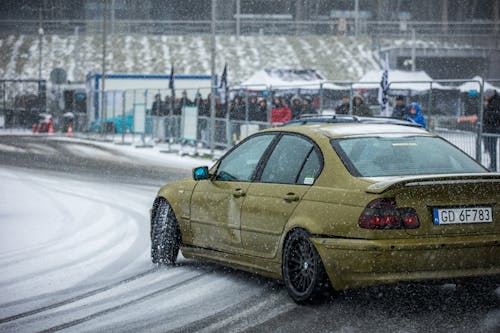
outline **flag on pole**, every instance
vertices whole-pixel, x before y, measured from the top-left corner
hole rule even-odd
[[[173,92],[174,90],[174,67],[172,64],[171,71],[169,81],[169,83],[168,88],[172,90]]]
[[[221,104],[225,104],[226,102],[227,81],[227,62],[224,67],[223,72],[221,77],[221,81],[219,89],[220,89],[220,94]]]
[[[381,106],[381,114],[384,116],[389,117],[388,93],[389,89],[388,72],[388,54],[386,53],[385,61],[384,64],[384,68],[380,85],[378,92],[378,101]]]

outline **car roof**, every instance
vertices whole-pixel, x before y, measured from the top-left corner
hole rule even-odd
[[[334,123],[359,123],[382,124],[396,124],[405,126],[418,127],[423,127],[417,123],[410,119],[400,119],[384,117],[363,117],[352,115],[330,115],[326,116],[314,115],[307,115],[297,119],[292,120],[282,125],[283,126],[288,126],[309,125],[313,124]]]
[[[345,122],[330,123],[327,122],[323,123],[309,124],[307,125],[287,126],[270,129],[268,130],[299,133],[312,137],[321,136],[319,137],[337,138],[371,136],[396,135],[404,136],[413,135],[434,136],[432,134],[421,127],[410,126],[388,123],[371,123]]]

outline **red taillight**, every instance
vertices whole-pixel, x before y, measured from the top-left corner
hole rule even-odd
[[[380,198],[372,201],[368,204],[359,218],[358,224],[361,228],[370,229],[413,229],[419,227],[419,221],[416,212],[413,208],[401,208],[397,207],[395,199],[389,198]]]

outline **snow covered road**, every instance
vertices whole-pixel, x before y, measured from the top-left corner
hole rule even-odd
[[[39,155],[30,153],[34,148],[33,138],[4,138],[0,138],[0,332],[226,332],[430,332],[498,332],[500,328],[500,287],[477,284],[472,287],[436,284],[405,284],[346,291],[329,300],[308,306],[296,306],[277,281],[217,265],[180,258],[176,267],[158,267],[151,263],[149,255],[149,211],[159,183],[184,176],[176,169],[163,169],[159,173],[143,164],[128,165],[128,158],[109,149],[106,154],[86,142],[75,149],[76,142],[60,143],[47,142],[49,154]],[[61,152],[67,153],[67,145],[80,154],[84,149],[86,157],[60,158]],[[118,166],[106,159],[119,155]]]
[[[0,168],[0,178],[4,180],[0,197],[1,224],[0,263],[0,331],[56,331],[62,329],[72,329],[76,331],[99,331],[111,328],[120,331],[152,330],[163,331],[195,322],[199,319],[249,300],[252,304],[247,315],[272,304],[273,311],[294,307],[280,287],[271,290],[277,283],[244,273],[225,269],[219,266],[184,260],[175,268],[158,268],[150,262],[148,212],[157,188],[143,186],[84,182],[53,175],[42,175],[37,172]],[[269,293],[265,298],[251,300],[265,291]],[[270,302],[268,295],[276,294]]]

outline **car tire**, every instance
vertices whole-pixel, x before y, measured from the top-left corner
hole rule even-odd
[[[290,296],[296,303],[301,304],[309,303],[319,300],[324,293],[329,285],[326,273],[320,257],[316,249],[310,240],[310,234],[306,231],[302,229],[297,229],[290,234],[285,243],[283,252],[282,271],[284,283]]]
[[[158,198],[153,205],[151,220],[151,258],[153,263],[171,265],[175,264],[179,251],[181,236],[177,221],[173,210],[169,203],[164,198]]]

